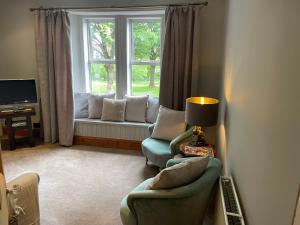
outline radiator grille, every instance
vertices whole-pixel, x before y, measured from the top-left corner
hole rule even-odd
[[[231,216],[229,215],[227,216],[228,220],[228,224],[231,225],[242,225],[243,223],[242,224],[242,219],[236,216]]]
[[[221,177],[220,180],[221,193],[223,206],[224,210],[226,225],[245,225],[241,210],[238,199],[235,189],[233,181],[231,177]]]

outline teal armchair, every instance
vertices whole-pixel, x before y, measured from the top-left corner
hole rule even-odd
[[[179,153],[179,147],[181,143],[186,142],[191,138],[192,134],[192,129],[188,129],[188,130],[178,136],[170,142],[170,141],[163,140],[157,139],[150,137],[146,139],[142,142],[142,151],[144,155],[146,158],[146,162],[150,161],[151,162],[155,165],[161,168],[165,168],[167,161],[172,158],[177,154]],[[154,124],[149,126],[149,131],[151,135],[152,133],[155,125]]]
[[[214,190],[214,186],[220,175],[222,166],[219,160],[214,158],[210,158],[207,169],[205,171],[199,178],[192,183],[184,186],[172,189],[156,190],[145,190],[145,188],[153,178],[151,178],[143,182],[124,198],[121,204],[120,213],[123,225],[201,225],[203,221],[204,217]]]

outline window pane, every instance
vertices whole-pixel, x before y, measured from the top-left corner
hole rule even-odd
[[[160,77],[160,66],[144,65],[132,65],[132,78],[131,82],[132,88],[132,95],[137,96],[144,95],[148,94],[155,97],[158,97],[159,93]]]
[[[89,40],[89,51],[90,59],[92,60],[107,59],[114,60],[115,58],[115,23],[113,22],[92,22],[88,23],[90,39]]]
[[[160,49],[161,37],[160,33],[161,31],[161,27],[160,21],[145,22],[135,21],[133,19],[132,24],[132,57],[130,57],[134,60],[148,60],[159,61],[160,59]]]
[[[115,64],[103,64],[94,63],[90,64],[90,71],[91,87],[92,93],[97,94],[111,93],[115,93],[116,89],[116,79]]]

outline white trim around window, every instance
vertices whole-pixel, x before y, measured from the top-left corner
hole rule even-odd
[[[139,11],[121,12],[111,12],[97,13],[97,15],[93,15],[81,13],[78,15],[71,14],[71,36],[78,35],[81,37],[71,37],[72,53],[73,62],[79,63],[77,65],[73,65],[73,73],[75,77],[73,80],[75,92],[91,92],[91,81],[90,76],[88,76],[90,70],[89,66],[91,62],[105,64],[115,64],[116,68],[116,92],[117,98],[122,98],[126,95],[131,95],[131,65],[151,65],[160,66],[162,54],[160,54],[160,60],[135,60],[131,59],[132,44],[130,40],[132,40],[130,31],[131,27],[130,21],[146,21],[144,20],[153,21],[151,20],[160,21],[161,25],[161,51],[162,51],[164,32],[164,10],[158,10],[154,11],[147,11],[143,12]],[[91,61],[90,54],[88,48],[88,43],[87,22],[90,21],[115,21],[115,59],[98,59]]]

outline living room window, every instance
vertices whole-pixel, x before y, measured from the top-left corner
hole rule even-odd
[[[130,77],[129,84],[130,95],[141,95],[148,94],[153,96],[158,97],[159,91],[160,75],[160,71],[161,39],[161,19],[157,18],[134,18],[128,20],[130,49],[129,52],[129,69]]]
[[[148,94],[157,98],[159,94],[161,55],[164,28],[163,23],[164,11],[160,10],[155,11],[145,11],[141,12],[135,11],[127,12],[106,12],[95,15],[75,15],[76,19],[71,18],[71,37],[74,41],[72,44],[72,52],[73,62],[77,61],[78,64],[73,65],[74,83],[74,92],[88,92],[96,94],[116,93],[119,98],[129,95],[139,96]],[[77,38],[78,32],[81,32],[81,38]]]
[[[114,19],[97,19],[91,20],[86,20],[87,25],[88,55],[88,69],[89,83],[90,91],[95,94],[112,93],[116,91],[116,68],[115,45],[115,23]]]

